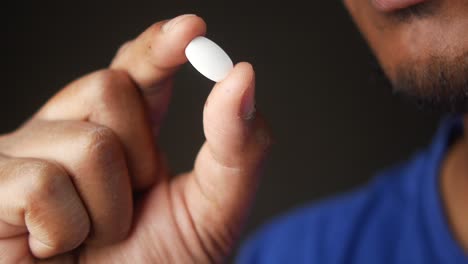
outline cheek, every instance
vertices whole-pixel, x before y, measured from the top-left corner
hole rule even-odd
[[[398,42],[399,36],[398,28],[388,20],[380,14],[376,12],[370,3],[370,0],[344,0],[345,4],[355,23],[366,40],[384,70],[388,74],[390,74],[393,65],[400,60],[400,51],[402,44]]]
[[[440,12],[433,16],[400,23],[389,19],[374,10],[369,0],[345,0],[345,3],[353,17],[360,30],[363,34],[387,75],[393,80],[396,70],[403,65],[412,62],[418,61],[422,63],[434,57],[441,57],[449,61],[457,57],[464,55],[468,50],[468,33],[467,35],[468,21],[466,2],[464,7],[454,0],[451,1],[447,0]]]
[[[428,59],[429,56],[443,57],[448,59],[452,59],[461,55],[467,51],[468,47],[468,36],[467,32],[468,26],[468,19],[448,20],[441,19],[439,20],[424,20],[413,23],[412,25],[401,31],[399,45],[402,50],[407,56],[413,60],[423,60]]]

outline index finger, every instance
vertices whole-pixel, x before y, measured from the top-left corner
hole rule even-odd
[[[171,83],[170,79],[180,65],[184,64],[187,60],[184,51],[189,42],[196,37],[204,35],[206,31],[206,25],[202,18],[195,15],[188,14],[179,16],[169,21],[158,22],[150,27],[139,36],[122,47],[112,62],[110,68],[122,70],[126,71],[141,90],[148,104],[153,121],[153,126],[157,128],[160,120],[164,114],[170,99],[171,89]]]

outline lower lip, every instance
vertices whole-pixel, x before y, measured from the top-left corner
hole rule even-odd
[[[419,4],[426,1],[427,0],[372,0],[372,3],[375,8],[380,11],[385,12],[390,12],[395,11],[401,9],[407,8],[413,5]]]

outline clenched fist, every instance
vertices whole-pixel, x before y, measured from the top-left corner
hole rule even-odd
[[[184,49],[192,39],[205,33],[206,25],[200,17],[185,14],[172,20],[156,23],[135,39],[122,46],[109,68],[92,73],[69,84],[41,108],[35,115],[16,131],[0,136],[0,263],[29,263],[39,261],[50,263],[212,263],[222,261],[232,248],[237,238],[256,188],[259,170],[270,143],[269,133],[263,120],[255,111],[254,102],[255,79],[252,67],[247,63],[239,63],[225,80],[216,84],[206,102],[203,121],[206,140],[195,160],[193,170],[173,177],[165,165],[163,155],[157,144],[158,132],[170,100],[173,75],[186,60]]]

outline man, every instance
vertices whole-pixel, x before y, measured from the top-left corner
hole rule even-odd
[[[254,101],[255,79],[252,67],[246,63],[239,63],[226,79],[216,85],[209,96],[204,111],[205,142],[196,159],[193,171],[172,178],[165,166],[163,155],[155,146],[153,135],[157,136],[171,94],[171,78],[178,66],[186,61],[183,51],[190,40],[205,33],[205,24],[201,18],[190,14],[155,24],[134,40],[122,46],[109,68],[91,74],[71,83],[55,96],[18,130],[0,137],[0,263],[27,263],[38,260],[50,263],[205,263],[220,262],[232,251],[254,194],[259,169],[270,144],[269,132],[260,114],[255,112]],[[430,105],[462,114],[445,120],[431,147],[407,163],[385,173],[359,191],[293,213],[264,228],[245,245],[238,259],[240,263],[468,263],[468,192],[468,142],[462,131],[468,127],[468,33],[468,2],[461,0],[426,1],[422,0],[346,0],[346,4],[397,91]]]

